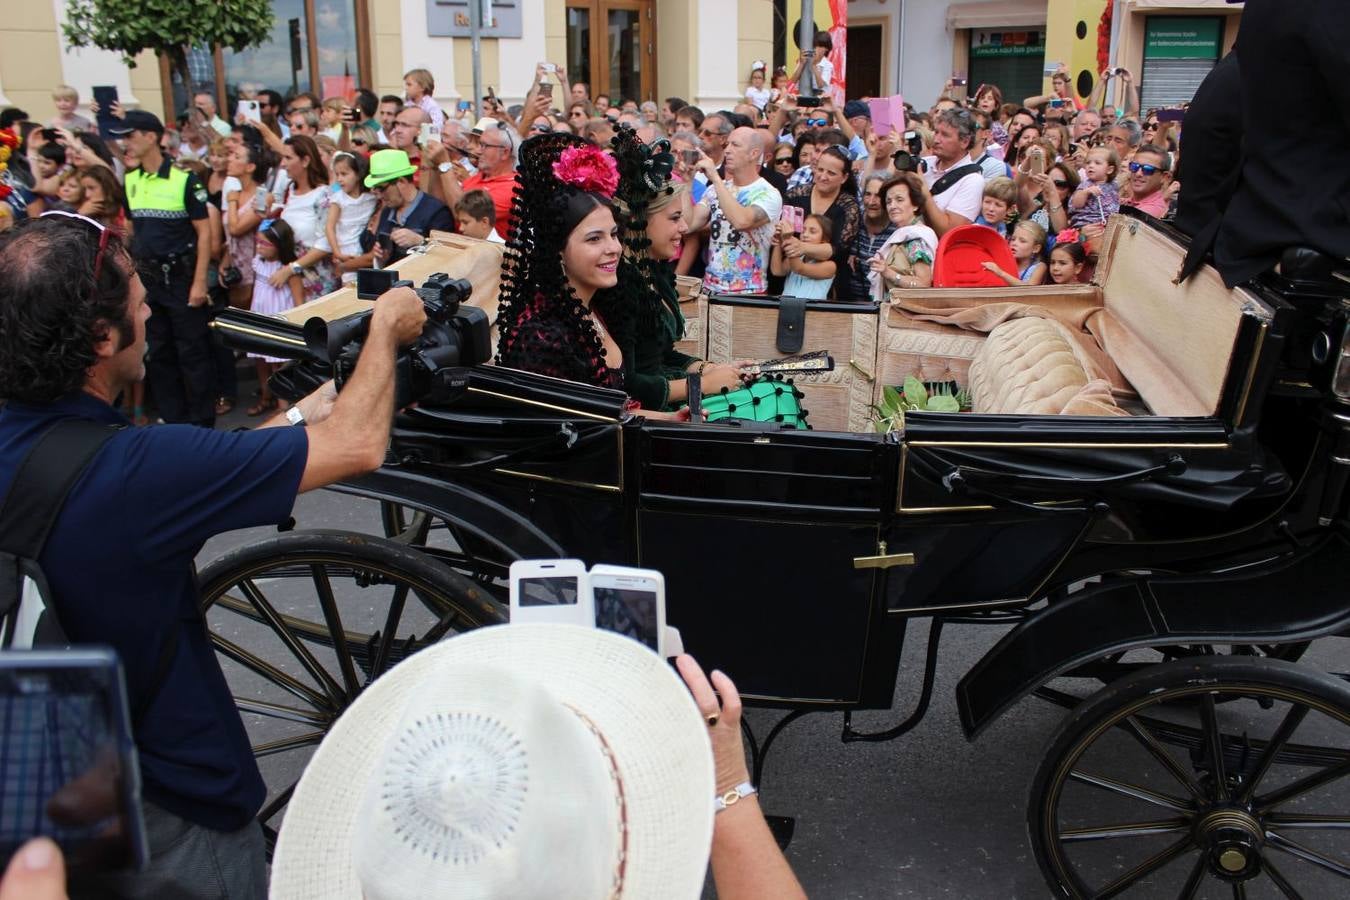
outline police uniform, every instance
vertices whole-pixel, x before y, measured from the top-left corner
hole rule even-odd
[[[187,303],[195,272],[197,235],[193,222],[207,218],[207,191],[195,174],[176,168],[167,157],[156,172],[132,169],[125,178],[126,210],[134,225],[132,251],[153,312],[147,326],[148,349],[147,374],[163,421],[194,423],[209,427],[214,424],[215,382],[209,321],[210,304],[193,307]]]

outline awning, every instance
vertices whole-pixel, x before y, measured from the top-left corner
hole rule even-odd
[[[952,29],[1003,28],[1022,28],[1043,27],[1047,24],[1046,0],[999,0],[999,2],[970,2],[949,4],[947,15],[947,28]]]

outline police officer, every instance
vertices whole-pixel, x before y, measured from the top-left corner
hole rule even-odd
[[[209,322],[207,283],[210,240],[206,189],[195,175],[175,167],[161,152],[160,141],[165,127],[153,113],[133,109],[109,133],[123,138],[128,152],[140,164],[125,175],[126,208],[134,226],[132,252],[145,286],[152,314],[147,326],[148,348],[147,375],[163,421],[173,423],[190,423],[210,427],[214,425],[215,388]]]

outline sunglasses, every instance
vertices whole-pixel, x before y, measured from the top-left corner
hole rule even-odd
[[[1150,131],[1153,130],[1157,130],[1159,126],[1157,122],[1147,122],[1142,126],[1142,130]]]
[[[109,240],[110,232],[106,227],[93,219],[78,213],[56,210],[49,210],[41,214],[39,218],[57,216],[70,220],[77,220],[95,227],[100,233],[99,242],[94,262],[93,276],[95,284],[94,291],[98,290],[97,283],[101,273],[106,248]]]
[[[1069,187],[1069,181],[1055,179],[1051,181],[1055,187],[1063,189]]]
[[[786,165],[792,165],[792,159],[789,155],[784,157],[780,157],[775,159],[774,164],[779,166]]]
[[[352,139],[351,141],[352,145],[357,146],[365,146],[368,142],[364,139]]]
[[[828,120],[823,118],[811,118],[806,120],[806,123],[811,126],[819,127],[828,124]]]
[[[1141,164],[1133,161],[1128,164],[1128,168],[1131,173],[1137,173],[1142,171],[1147,176],[1151,176],[1162,170],[1160,167],[1149,164]]]

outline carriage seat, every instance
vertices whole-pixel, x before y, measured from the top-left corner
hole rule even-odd
[[[1001,414],[1122,416],[1128,414],[1113,400],[1110,383],[1106,379],[1092,377],[1093,364],[1066,332],[1068,328],[1057,320],[1028,317],[1013,319],[995,327],[977,351],[969,369],[969,389],[973,412]]]

